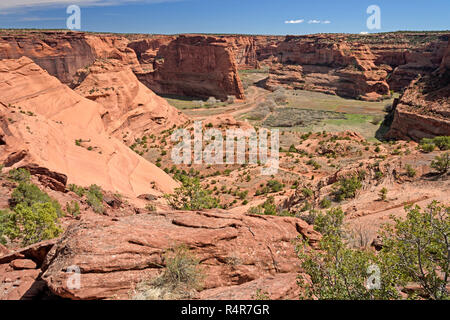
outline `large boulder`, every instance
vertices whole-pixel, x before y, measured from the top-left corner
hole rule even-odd
[[[291,286],[296,284],[292,274],[300,271],[299,261],[295,252],[295,240],[300,237],[309,241],[315,247],[321,236],[309,225],[301,219],[288,217],[258,216],[215,212],[176,212],[151,215],[139,215],[112,219],[104,216],[94,216],[69,227],[58,243],[49,253],[44,264],[45,272],[42,277],[52,292],[61,297],[73,299],[127,299],[136,284],[144,280],[150,280],[159,275],[164,264],[163,255],[168,249],[183,245],[190,249],[191,254],[200,260],[200,266],[205,276],[202,285],[204,290],[241,285],[265,277],[268,282],[277,282],[273,279],[289,279]],[[71,289],[66,282],[73,273],[66,273],[75,266],[81,270],[80,289]],[[212,297],[220,294],[220,290],[207,295]],[[273,292],[283,296],[282,290],[278,288]],[[280,278],[280,273],[292,275]],[[256,284],[264,285],[262,280]]]

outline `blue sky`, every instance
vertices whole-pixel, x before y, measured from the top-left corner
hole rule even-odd
[[[374,32],[367,29],[366,21],[369,16],[365,11],[369,5],[378,5],[381,10],[381,29],[374,31],[381,32],[404,30],[450,30],[450,0],[444,0],[274,0],[79,0],[0,0],[0,28],[28,28],[61,29],[66,28],[67,6],[75,3],[81,7],[81,30],[104,32],[173,34],[178,33],[229,33],[252,34],[302,34],[342,32],[347,33]]]

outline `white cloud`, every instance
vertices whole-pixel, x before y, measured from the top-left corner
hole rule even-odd
[[[308,23],[311,24],[318,24],[322,21],[318,20],[309,20]]]
[[[329,24],[332,22],[328,20],[326,20],[321,23],[325,24]]]
[[[66,18],[48,17],[25,17],[18,20],[21,21],[32,22],[39,21],[59,21],[66,20]]]
[[[369,32],[363,31],[359,33],[362,35],[367,35],[368,33]]]
[[[303,23],[304,21],[304,19],[300,19],[296,20],[289,20],[285,21],[285,24],[296,24]]]
[[[118,5],[133,2],[137,3],[139,2],[156,3],[178,1],[180,0],[2,0],[0,3],[0,9],[4,14],[5,11],[18,9],[55,6],[66,6],[76,4],[74,5],[87,6],[99,6]]]

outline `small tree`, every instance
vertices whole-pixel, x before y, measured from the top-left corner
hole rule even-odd
[[[46,202],[48,203],[34,203],[31,207],[24,204],[18,204],[13,211],[4,212],[0,212],[0,241],[5,243],[7,238],[10,240],[20,239],[24,246],[39,242],[45,240],[57,237],[63,231],[58,225],[58,214],[52,203]]]
[[[447,173],[450,167],[450,154],[448,151],[441,156],[436,156],[432,162],[431,163],[431,167],[437,171],[438,171],[439,174],[443,175]]]
[[[302,290],[300,298],[307,299],[347,299],[356,300],[379,299],[388,299],[397,298],[398,294],[389,273],[381,272],[382,278],[380,288],[368,289],[367,284],[368,272],[370,266],[379,264],[377,257],[374,253],[368,250],[351,249],[347,247],[343,239],[343,228],[344,212],[339,208],[335,208],[317,216],[315,222],[315,229],[323,234],[320,243],[320,251],[312,250],[304,240],[297,247],[297,252],[304,272],[309,276],[309,280],[299,276],[298,283]]]
[[[446,287],[449,283],[450,271],[449,267],[450,261],[450,221],[449,216],[450,208],[434,201],[423,212],[419,206],[406,206],[407,215],[406,219],[394,218],[395,224],[385,226],[382,234],[383,242],[383,248],[380,256],[390,272],[398,276],[398,284],[404,284],[410,282],[418,283],[429,298],[434,299],[449,299],[450,295]]]
[[[165,196],[169,203],[172,207],[178,210],[198,210],[216,208],[220,202],[215,198],[210,195],[210,191],[207,190],[202,187],[198,178],[194,178],[186,176],[182,176],[182,186],[175,189],[175,193],[166,195]]]
[[[384,187],[380,190],[379,195],[381,201],[386,201],[387,199],[387,195],[388,191],[387,188]]]

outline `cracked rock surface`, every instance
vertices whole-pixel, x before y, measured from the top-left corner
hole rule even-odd
[[[288,217],[258,216],[212,212],[171,212],[149,215],[140,215],[117,218],[94,216],[70,227],[48,254],[44,263],[42,277],[52,292],[61,297],[75,299],[128,299],[135,285],[141,281],[151,279],[157,276],[164,266],[163,255],[166,250],[184,244],[196,258],[200,260],[200,266],[205,276],[202,286],[207,296],[230,296],[242,286],[253,288],[252,281],[271,294],[283,299],[283,290],[292,295],[292,286],[281,286],[275,279],[287,279],[295,284],[295,276],[299,271],[299,261],[295,253],[295,240],[299,237],[306,239],[314,246],[320,237],[307,223],[300,219]],[[72,289],[67,285],[72,273],[65,272],[72,266],[78,266],[81,272],[80,289]],[[246,290],[249,300],[254,290]],[[219,292],[207,290],[222,288]]]

